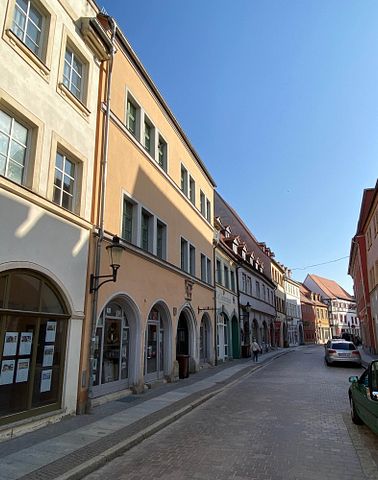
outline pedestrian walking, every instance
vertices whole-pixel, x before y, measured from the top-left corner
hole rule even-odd
[[[258,355],[261,351],[261,349],[255,338],[253,338],[252,346],[253,360],[254,362],[258,362]]]

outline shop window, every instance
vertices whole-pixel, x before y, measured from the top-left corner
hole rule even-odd
[[[14,270],[1,274],[0,280],[0,425],[13,421],[19,418],[60,408],[64,362],[67,321],[69,317],[60,296],[52,285],[43,277],[31,271]],[[6,314],[2,313],[2,309],[6,309]]]
[[[116,382],[126,381],[128,377],[129,347],[129,327],[125,311],[119,304],[112,302],[106,306],[101,315],[97,325],[95,341],[94,366],[94,386]]]

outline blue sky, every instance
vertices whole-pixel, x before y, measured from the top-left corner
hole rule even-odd
[[[271,247],[277,260],[294,269],[330,261],[349,255],[350,241],[355,232],[363,189],[375,186],[378,169],[378,2],[374,0],[233,0],[158,0],[132,2],[128,0],[97,0],[115,18],[217,183],[220,194],[236,209],[258,239]],[[347,275],[348,259],[326,265],[292,271],[294,278],[302,282],[308,272],[333,279],[352,294],[352,279]]]

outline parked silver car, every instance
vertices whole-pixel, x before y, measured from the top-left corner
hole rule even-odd
[[[325,361],[328,366],[334,363],[341,362],[347,362],[356,364],[361,365],[361,357],[359,351],[353,342],[342,340],[338,340],[334,339],[328,341],[325,346]]]

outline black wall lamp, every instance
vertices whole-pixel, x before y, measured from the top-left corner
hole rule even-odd
[[[122,254],[126,247],[120,244],[120,240],[118,236],[114,236],[111,244],[106,247],[109,257],[109,263],[112,270],[112,274],[108,275],[97,275],[91,274],[90,279],[90,293],[97,291],[102,285],[108,282],[115,282],[117,278],[117,273],[120,266]],[[102,283],[97,283],[99,279],[104,279],[107,279],[101,282]]]

